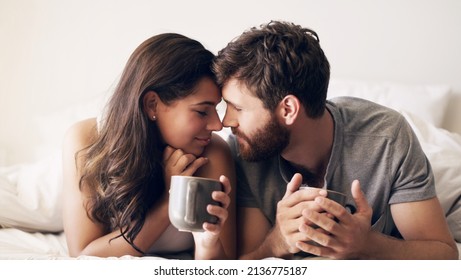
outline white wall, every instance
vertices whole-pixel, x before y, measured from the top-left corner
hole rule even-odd
[[[275,19],[291,21],[312,28],[318,32],[321,43],[332,65],[332,77],[411,83],[444,84],[452,86],[457,102],[461,103],[461,31],[461,0],[381,0],[377,1],[361,0],[353,1],[337,0],[315,1],[289,0],[279,1],[267,0],[257,1],[241,0],[227,1],[199,0],[195,1],[109,0],[94,1],[90,0],[69,1],[61,0],[0,0],[0,165],[37,160],[47,149],[37,149],[37,145],[46,145],[59,148],[61,131],[66,124],[53,117],[60,111],[98,96],[109,94],[131,52],[145,39],[160,32],[177,32],[197,39],[215,53],[233,38],[249,27]],[[461,115],[452,104],[446,128],[453,129]],[[39,126],[47,119],[53,120],[48,127]]]

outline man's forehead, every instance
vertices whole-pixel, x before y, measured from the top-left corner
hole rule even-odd
[[[248,88],[244,82],[236,78],[231,78],[225,83],[223,88],[226,88],[237,89],[244,92],[248,92],[249,91]]]
[[[231,78],[223,87],[222,89],[222,93],[225,100],[227,100],[231,102],[238,99],[242,98],[245,96],[254,97],[254,96],[243,81],[241,81],[235,78]]]
[[[222,97],[225,102],[229,105],[232,105],[241,109],[245,109],[247,111],[257,111],[266,110],[262,101],[262,100],[255,96],[248,90],[242,91],[236,84],[228,86],[230,87],[226,89],[223,88]]]

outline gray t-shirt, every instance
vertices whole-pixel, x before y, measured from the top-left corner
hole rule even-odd
[[[353,180],[358,179],[364,192],[368,202],[373,208],[372,222],[373,228],[386,234],[396,234],[389,207],[390,204],[423,200],[436,196],[433,173],[430,164],[421,148],[418,140],[405,118],[396,111],[362,99],[347,97],[340,97],[327,101],[327,108],[334,120],[334,141],[330,159],[325,176],[326,188],[348,194],[347,204],[355,207],[350,188]],[[255,207],[260,208],[270,223],[274,226],[277,204],[286,192],[286,185],[294,174],[285,160],[279,156],[260,162],[245,162],[238,155],[238,146],[233,136],[229,139],[236,162],[237,176],[237,207]]]

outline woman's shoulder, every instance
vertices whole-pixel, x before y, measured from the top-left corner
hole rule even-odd
[[[64,146],[83,147],[87,146],[94,140],[97,135],[97,122],[96,118],[89,118],[75,123],[70,126],[67,130],[64,139]]]
[[[210,158],[215,157],[231,157],[230,148],[227,142],[217,134],[212,134],[212,138],[210,143],[205,150],[203,156]]]
[[[219,135],[213,134],[212,139],[210,143],[205,150],[202,156],[207,157],[210,162],[199,169],[195,175],[202,177],[213,178],[218,179],[220,175],[225,175],[233,181],[234,175],[233,159],[231,155],[230,149],[226,141],[222,139]]]

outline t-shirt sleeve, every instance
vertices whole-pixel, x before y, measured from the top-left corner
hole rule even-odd
[[[430,164],[415,134],[410,126],[403,116],[400,118],[400,126],[394,138],[395,144],[393,145],[394,151],[394,157],[390,159],[392,163],[391,168],[396,171],[392,173],[395,174],[391,196],[389,202],[391,204],[413,201],[425,200],[436,196],[434,175]]]

